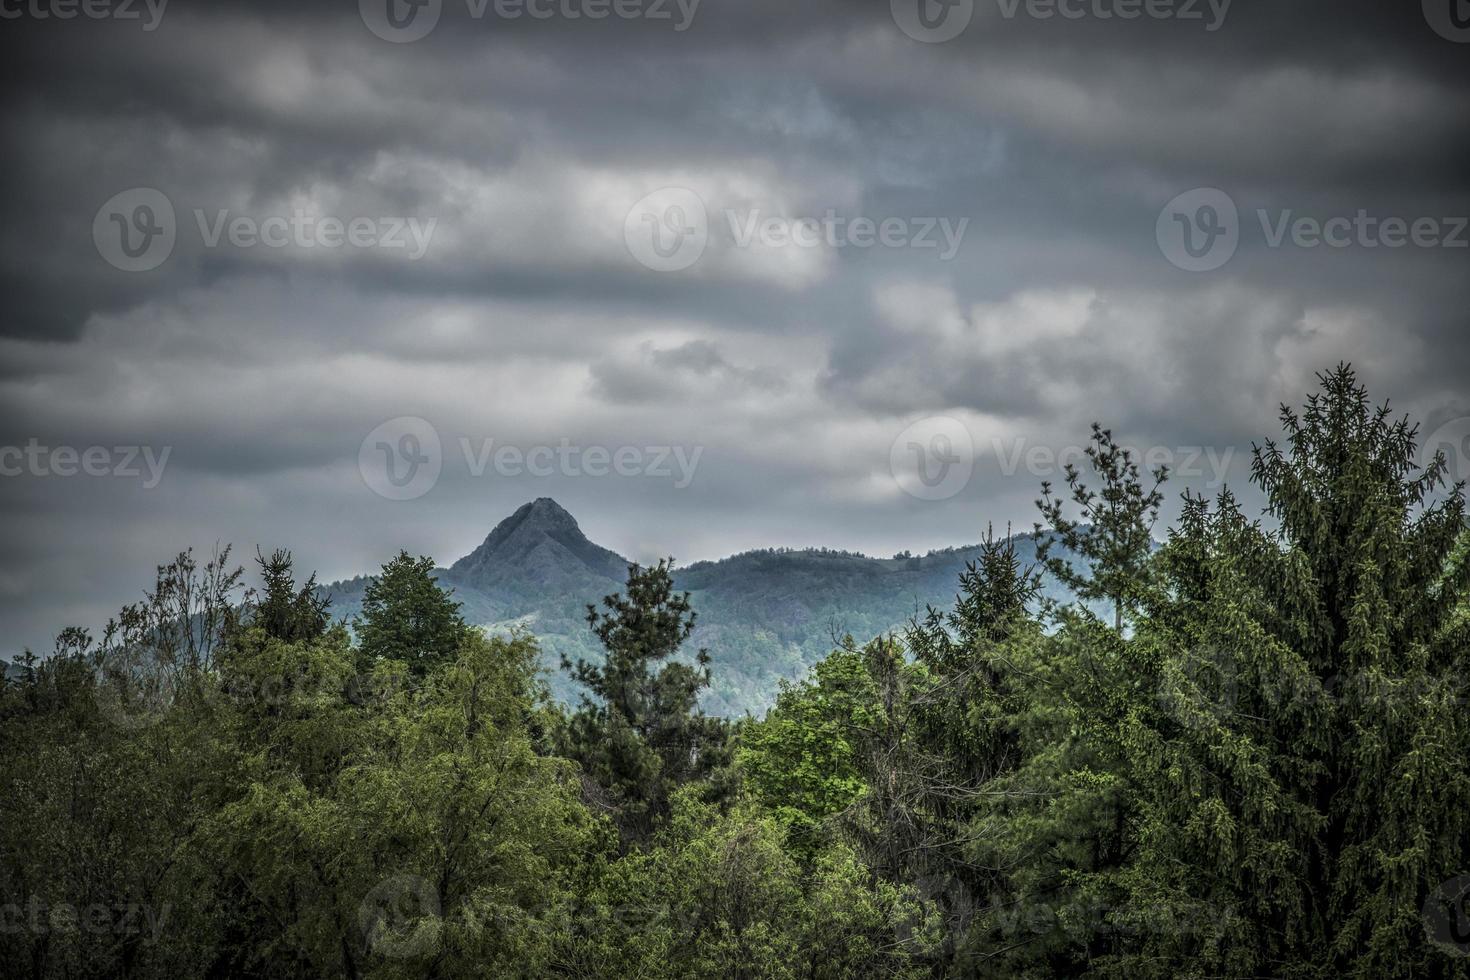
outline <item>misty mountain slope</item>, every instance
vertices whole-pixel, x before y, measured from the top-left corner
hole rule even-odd
[[[762,714],[773,700],[782,679],[798,679],[846,634],[861,642],[901,626],[929,605],[947,609],[952,604],[962,569],[980,553],[979,545],[884,559],[824,549],[754,551],[675,569],[676,586],[689,592],[699,619],[687,653],[704,646],[712,655],[712,686],[705,699],[706,710],[723,715]],[[554,695],[572,701],[578,694],[559,666],[562,657],[595,659],[601,652],[585,621],[586,606],[623,587],[628,561],[587,539],[571,514],[550,498],[539,498],[500,522],[473,552],[437,573],[442,586],[452,589],[467,621],[496,630],[524,627],[540,639]],[[357,615],[367,576],[324,587],[332,597],[334,615]],[[1014,539],[1023,563],[1034,562],[1036,542],[1031,534]]]

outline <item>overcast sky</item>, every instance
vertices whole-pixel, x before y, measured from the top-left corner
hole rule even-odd
[[[1469,412],[1470,35],[1463,2],[1066,0],[1061,7],[997,0],[838,3],[802,0],[584,0],[274,3],[0,0],[0,74],[5,94],[0,215],[0,648],[45,650],[64,624],[96,625],[149,582],[152,566],[185,547],[288,547],[326,580],[372,570],[400,547],[450,563],[525,500],[555,496],[594,540],[634,558],[711,559],[753,547],[822,545],[882,554],[976,541],[987,522],[1030,528],[1038,484],[1095,420],[1186,473],[1174,489],[1244,483],[1250,442],[1275,433],[1278,402],[1300,403],[1318,371],[1349,359],[1378,396],[1457,437]]]

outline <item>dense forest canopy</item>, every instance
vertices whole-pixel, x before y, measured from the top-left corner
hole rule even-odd
[[[1095,427],[1085,463],[1039,495],[1043,548],[1025,556],[1011,538],[989,538],[958,577],[954,607],[915,616],[904,630],[841,640],[758,719],[705,715],[699,699],[720,674],[720,658],[695,648],[699,603],[676,585],[669,563],[628,567],[622,589],[582,612],[596,655],[567,663],[587,694],[571,707],[549,698],[533,634],[490,635],[470,625],[427,559],[401,554],[365,587],[350,631],[284,551],[258,554],[249,576],[224,551],[201,566],[188,553],[159,569],[155,588],[96,636],[68,628],[48,658],[26,657],[0,688],[0,957],[6,975],[42,977],[1111,977],[1470,978],[1470,567],[1462,485],[1449,483],[1442,455],[1420,467],[1415,426],[1372,403],[1349,368],[1339,368],[1255,450],[1253,478],[1268,506],[1258,519],[1227,490],[1211,501],[1187,495],[1174,527],[1157,526],[1166,484]],[[1041,595],[1043,573],[1068,591]]]

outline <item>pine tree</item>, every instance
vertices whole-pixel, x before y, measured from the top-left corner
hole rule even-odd
[[[588,605],[587,622],[607,653],[602,664],[563,662],[588,690],[568,729],[568,754],[579,762],[602,793],[627,841],[645,841],[655,825],[667,815],[672,791],[683,784],[708,779],[729,762],[728,727],[722,720],[704,715],[698,708],[699,693],[709,685],[709,654],[699,649],[692,664],[670,660],[693,632],[695,617],[687,595],[674,592],[670,559],[649,567],[630,565],[625,594],[604,597],[604,610]]]
[[[1159,561],[1167,588],[1141,639],[1162,651],[1158,700],[1135,711],[1129,745],[1140,816],[1127,905],[1119,913],[1137,924],[1153,915],[1155,927],[1139,929],[1113,966],[1130,976],[1168,976],[1189,968],[1211,976],[1370,977],[1470,977],[1470,958],[1429,941],[1423,909],[1441,884],[1470,869],[1470,718],[1464,700],[1470,632],[1463,612],[1470,583],[1462,486],[1445,486],[1443,457],[1417,468],[1414,427],[1373,406],[1349,367],[1326,373],[1301,414],[1282,406],[1285,446],[1270,441],[1255,449],[1253,478],[1265,494],[1271,527],[1247,519],[1228,492],[1211,506],[1194,497]]]
[[[369,664],[378,659],[399,661],[408,665],[414,676],[424,676],[437,664],[452,661],[469,628],[459,613],[460,605],[444,590],[439,587],[433,575],[433,561],[427,557],[413,558],[405,551],[384,565],[380,574],[365,588],[361,616],[353,620],[361,656]]]
[[[319,593],[314,572],[298,590],[295,583],[292,557],[289,551],[277,548],[268,558],[258,550],[256,559],[262,582],[261,590],[248,594],[245,605],[249,611],[248,624],[263,630],[270,636],[285,642],[299,642],[315,640],[324,635],[331,623],[329,595]]]
[[[1147,593],[1149,565],[1154,544],[1152,534],[1163,498],[1160,488],[1167,478],[1167,468],[1152,472],[1152,484],[1146,482],[1131,454],[1114,440],[1111,432],[1094,422],[1089,446],[1084,450],[1090,469],[1101,483],[1095,491],[1084,482],[1082,472],[1068,462],[1064,472],[1071,502],[1081,512],[1078,520],[1067,517],[1064,500],[1053,495],[1050,481],[1042,483],[1042,498],[1036,502],[1051,533],[1039,541],[1038,553],[1049,572],[1084,601],[1106,601],[1114,613],[1114,629],[1122,631],[1127,617],[1135,612]],[[1056,543],[1082,558],[1086,566],[1079,571],[1068,559],[1050,553]],[[1035,529],[1040,536],[1044,526],[1037,524]]]
[[[1046,524],[1037,526],[1039,559],[1055,581],[1073,591],[1075,603],[1045,602],[1041,618],[1023,616],[1037,585],[1032,575],[1019,572],[1014,556],[994,555],[974,605],[962,604],[956,612],[976,620],[967,632],[979,635],[990,675],[972,717],[981,720],[992,765],[976,789],[959,842],[975,917],[969,928],[955,937],[956,975],[995,977],[1083,976],[1119,947],[1120,935],[1108,926],[1104,912],[1116,904],[1134,844],[1130,831],[1135,818],[1125,738],[1131,712],[1147,691],[1152,656],[1135,635],[1157,593],[1152,530],[1159,514],[1165,470],[1146,477],[1109,431],[1094,424],[1085,470],[1066,468],[1069,506],[1044,483],[1037,505]],[[1105,621],[1093,609],[1104,604],[1112,615]]]

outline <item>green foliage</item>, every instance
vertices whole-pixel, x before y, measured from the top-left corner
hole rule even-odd
[[[969,546],[889,559],[827,549],[770,549],[747,552],[715,562],[701,562],[672,570],[676,590],[687,591],[700,616],[695,630],[677,659],[694,665],[694,650],[706,647],[718,661],[700,700],[706,713],[733,719],[766,712],[784,681],[799,680],[833,649],[834,639],[848,634],[863,640],[903,629],[918,608],[949,595],[968,563],[979,559],[981,547]],[[585,624],[586,605],[623,586],[627,563],[593,545],[572,525],[539,532],[540,538],[525,540],[534,530],[523,520],[512,534],[493,533],[481,549],[437,573],[439,585],[452,588],[466,622],[500,634],[522,629],[534,632],[542,647],[552,695],[567,706],[575,706],[584,692],[560,663],[599,659],[603,649]],[[352,620],[370,577],[328,586],[334,610]],[[1015,538],[1017,554],[1031,562],[1039,540],[1028,533]],[[1063,599],[1069,594],[1048,577],[1044,593]]]
[[[251,623],[272,636],[289,642],[312,640],[324,635],[330,623],[330,596],[319,593],[314,573],[298,590],[295,583],[292,558],[288,551],[277,549],[268,558],[257,550],[257,562],[262,583],[262,589],[247,595],[245,603]]]
[[[872,881],[853,852],[839,844],[817,854],[808,873],[783,848],[784,834],[777,821],[746,804],[724,813],[685,790],[675,796],[670,820],[647,851],[635,853],[605,868],[589,891],[555,965],[561,975],[597,977],[632,976],[655,978],[711,977],[760,978],[920,977],[928,974],[920,957],[928,939],[923,908],[903,889]]]
[[[1470,970],[1464,952],[1427,943],[1422,902],[1443,882],[1466,872],[1470,843],[1470,717],[1465,710],[1467,638],[1463,612],[1470,576],[1464,550],[1465,508],[1460,488],[1443,485],[1444,459],[1418,469],[1413,427],[1373,406],[1349,369],[1328,373],[1301,415],[1282,407],[1285,447],[1269,441],[1256,450],[1254,472],[1276,524],[1268,529],[1248,520],[1228,493],[1211,506],[1192,499],[1160,562],[1168,578],[1167,596],[1144,628],[1161,658],[1161,711],[1137,710],[1126,743],[1139,801],[1137,870],[1129,876],[1129,902],[1189,915],[1199,929],[1154,936],[1120,960],[1119,969],[1137,973],[1141,964],[1191,963],[1213,975],[1464,977]]]
[[[1094,422],[1089,446],[1084,451],[1090,469],[1100,485],[1094,490],[1074,465],[1066,464],[1065,475],[1070,502],[1078,515],[1075,519],[1067,515],[1067,502],[1053,495],[1050,482],[1042,482],[1042,497],[1036,503],[1053,535],[1044,539],[1038,556],[1055,577],[1082,600],[1104,601],[1113,609],[1115,629],[1122,630],[1127,616],[1136,611],[1148,588],[1154,529],[1163,499],[1160,488],[1167,477],[1167,469],[1156,470],[1147,484],[1130,452],[1118,445],[1110,432]],[[1078,556],[1085,566],[1081,571],[1067,557],[1051,554],[1055,544]]]
[[[435,667],[418,686],[404,686],[403,668],[383,665],[355,691],[350,685],[353,659],[342,630],[312,648],[265,638],[240,667],[249,684],[263,686],[314,671],[311,684],[289,683],[265,715],[242,713],[237,734],[249,787],[206,820],[197,837],[198,861],[232,898],[226,931],[261,936],[255,947],[235,950],[230,970],[279,972],[304,959],[315,975],[417,975],[431,966],[443,976],[477,975],[483,968],[511,974],[541,954],[543,942],[534,921],[556,905],[569,870],[596,844],[591,820],[576,800],[576,783],[569,763],[537,755],[525,725],[537,652],[530,639],[508,640],[466,634],[454,661]]]
[[[0,681],[0,965],[18,977],[847,977],[1470,978],[1470,711],[1470,545],[1461,486],[1446,486],[1442,457],[1419,469],[1413,427],[1372,406],[1350,371],[1339,367],[1300,413],[1282,409],[1286,440],[1257,448],[1253,475],[1268,505],[1265,521],[1250,520],[1229,491],[1208,502],[1190,495],[1162,545],[1152,540],[1161,494],[1099,427],[1084,471],[1068,471],[1068,502],[1043,491],[1040,563],[1076,591],[1071,603],[1039,603],[1042,582],[1024,542],[989,536],[960,573],[957,601],[861,645],[848,638],[780,692],[767,716],[732,727],[698,709],[719,664],[681,649],[695,636],[694,597],[676,591],[669,564],[630,568],[626,588],[586,614],[604,657],[575,665],[587,697],[572,715],[547,699],[536,639],[470,630],[424,560],[399,554],[366,589],[355,636],[330,616],[312,577],[298,587],[288,552],[257,555],[261,584],[243,595],[226,551],[201,566],[183,553],[101,635],[65,629],[51,658],[27,657]],[[570,517],[541,501],[486,545],[481,562],[528,544],[535,523],[569,535]],[[579,553],[607,562],[573,535]]]
[[[699,692],[709,684],[709,655],[701,649],[694,665],[670,660],[693,630],[695,617],[687,595],[674,593],[669,560],[645,569],[635,564],[629,567],[626,593],[607,596],[603,601],[606,612],[589,605],[586,620],[606,651],[600,665],[581,660],[574,667],[574,677],[591,692],[569,722],[566,741],[567,754],[581,764],[629,842],[645,841],[668,812],[675,788],[700,781],[717,795],[724,790],[713,776],[729,762],[728,725],[697,710]]]
[[[459,613],[460,606],[439,588],[432,574],[434,562],[428,557],[413,558],[406,552],[401,552],[384,566],[379,576],[367,584],[363,595],[361,615],[354,622],[362,657],[369,663],[379,659],[402,662],[417,676],[426,675],[434,666],[453,660],[468,628]]]
[[[867,733],[875,729],[879,718],[878,690],[868,671],[867,660],[860,651],[842,647],[814,666],[811,680],[784,686],[767,718],[744,729],[737,757],[749,791],[786,827],[796,852],[809,859],[830,839],[830,819],[853,804],[867,788],[860,762],[861,747]]]

